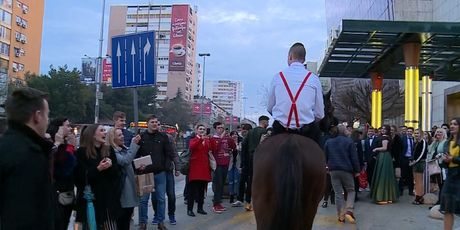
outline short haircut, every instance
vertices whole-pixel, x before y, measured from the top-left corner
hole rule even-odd
[[[398,128],[407,128],[407,126],[403,125],[402,125]]]
[[[293,56],[293,58],[294,58],[301,61],[305,61],[306,54],[306,50],[303,44],[299,42],[297,42],[291,46],[289,50],[289,54]]]
[[[116,121],[121,118],[121,119],[125,119],[126,118],[126,114],[124,112],[120,111],[115,111],[113,114],[113,121]]]
[[[158,121],[158,117],[154,115],[149,115],[147,119],[147,124],[150,120],[157,119]]]
[[[5,108],[7,116],[8,121],[12,121],[24,124],[28,122],[34,113],[39,110],[44,109],[44,102],[47,98],[48,94],[36,89],[30,88],[22,88],[15,90],[7,100],[5,104]]]
[[[259,117],[258,120],[259,121],[269,121],[269,117],[264,115],[263,115]]]
[[[60,126],[63,126],[64,122],[67,121],[68,121],[68,119],[63,117],[58,117],[60,118],[53,119],[50,123],[47,130],[47,133],[50,134],[51,137],[54,142],[55,139],[55,135],[58,131]]]
[[[412,127],[407,127],[407,130],[411,130],[414,131],[414,128]]]
[[[345,130],[346,132],[347,128],[345,125],[341,124],[337,125],[337,134],[340,135],[345,135]]]
[[[246,130],[247,131],[252,129],[253,128],[252,125],[248,124],[242,124],[242,130]]]
[[[214,122],[213,124],[213,128],[216,129],[217,127],[218,126],[223,124],[220,122]]]

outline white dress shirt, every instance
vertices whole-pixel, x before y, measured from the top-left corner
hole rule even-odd
[[[301,92],[296,102],[300,126],[309,124],[324,117],[324,106],[322,88],[319,78],[312,73]],[[288,117],[292,104],[291,99],[278,72],[273,78],[269,90],[269,97],[267,109],[274,119],[276,120],[285,127],[287,126]],[[294,62],[287,68],[282,71],[282,72],[285,77],[293,96],[295,96],[308,72],[305,68],[304,65],[298,62]],[[295,114],[293,112],[291,119],[290,126],[289,128],[296,128]]]

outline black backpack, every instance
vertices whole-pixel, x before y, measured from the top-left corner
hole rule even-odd
[[[178,166],[180,173],[184,175],[188,175],[189,171],[189,167],[190,157],[191,153],[189,149],[187,149],[183,151],[179,156]]]

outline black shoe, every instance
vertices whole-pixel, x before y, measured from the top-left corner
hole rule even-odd
[[[323,208],[327,208],[328,204],[328,202],[326,201],[324,201],[321,206]]]
[[[187,215],[193,217],[195,217],[195,213],[194,212],[189,210],[188,212],[187,210]]]
[[[204,215],[207,215],[207,211],[206,213],[203,209],[199,209],[198,208],[197,213]]]

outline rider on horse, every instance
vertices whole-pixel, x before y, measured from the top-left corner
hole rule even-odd
[[[286,132],[299,134],[310,138],[319,144],[320,132],[318,121],[324,117],[324,106],[322,88],[319,77],[307,70],[302,63],[305,61],[306,51],[302,43],[296,43],[289,49],[288,60],[289,67],[275,75],[271,83],[269,91],[268,111],[274,119],[273,128],[273,135]]]

